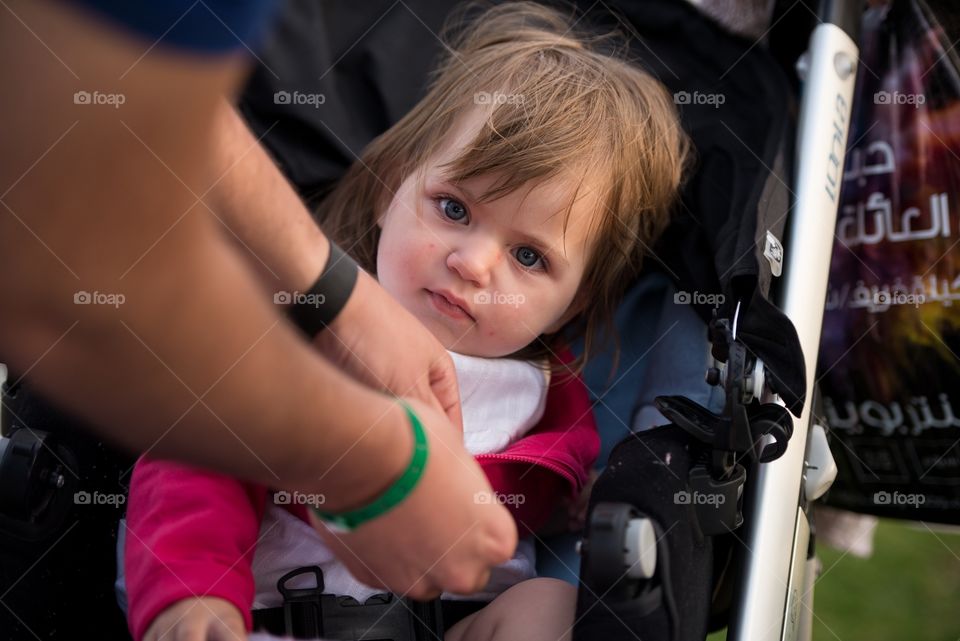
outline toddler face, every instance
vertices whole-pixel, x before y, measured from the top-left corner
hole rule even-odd
[[[382,230],[378,248],[377,271],[380,284],[427,327],[447,349],[472,356],[503,357],[531,343],[538,335],[558,330],[571,316],[567,313],[582,278],[590,251],[590,227],[600,205],[590,181],[584,181],[570,209],[580,178],[572,175],[539,182],[530,182],[500,198],[482,203],[476,199],[496,182],[497,176],[480,176],[456,185],[445,178],[443,164],[457,158],[482,121],[475,113],[451,135],[451,143],[423,166],[423,180],[412,174],[403,181],[378,223]],[[565,234],[563,225],[571,208]]]

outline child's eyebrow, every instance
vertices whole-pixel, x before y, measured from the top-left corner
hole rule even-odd
[[[558,261],[565,266],[570,266],[569,260],[559,251],[555,249],[556,243],[552,243],[545,239],[534,234],[530,234],[512,225],[511,230],[513,234],[520,237],[523,241],[541,248],[544,250],[550,260]],[[464,184],[454,184],[452,181],[446,180],[441,181],[454,190],[461,192],[465,197],[469,204],[478,202],[477,198]]]

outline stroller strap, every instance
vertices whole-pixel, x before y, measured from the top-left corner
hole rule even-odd
[[[351,597],[325,594],[322,570],[315,565],[292,570],[278,580],[277,587],[284,599],[283,606],[253,610],[253,630],[300,639],[314,639],[321,638],[348,641],[359,639],[376,639],[380,641],[433,641],[443,638],[444,631],[461,619],[484,607],[488,603],[479,601],[442,601],[438,599],[422,602],[388,593],[374,594],[362,604]],[[286,585],[295,578],[312,573],[316,578],[316,586],[307,588],[291,588]]]

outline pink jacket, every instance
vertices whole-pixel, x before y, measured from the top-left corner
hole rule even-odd
[[[135,640],[140,641],[154,618],[178,600],[196,596],[216,596],[232,602],[243,614],[248,631],[252,628],[251,607],[254,596],[254,578],[250,569],[269,488],[184,465],[142,457],[135,467],[128,503],[124,563],[129,606],[129,625]],[[577,377],[559,376],[550,384],[543,418],[529,433],[502,452],[477,456],[494,490],[502,494],[522,494],[528,499],[521,505],[508,505],[522,535],[541,527],[563,495],[574,496],[581,490],[599,451],[599,440],[586,389]],[[307,520],[306,505],[290,505],[290,511]],[[571,357],[568,352],[560,359],[568,363]]]

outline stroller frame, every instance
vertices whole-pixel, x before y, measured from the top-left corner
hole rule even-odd
[[[784,640],[810,639],[812,624],[812,592],[816,571],[811,535],[809,507],[803,481],[807,472],[817,360],[835,229],[859,53],[857,42],[862,4],[853,0],[826,1],[820,11],[821,22],[811,34],[798,131],[794,208],[788,224],[790,245],[785,253],[785,279],[782,298],[777,302],[796,327],[806,361],[808,400],[800,417],[794,419],[794,434],[783,457],[757,467],[744,502],[745,521],[743,542],[749,552],[740,562],[741,583],[736,592],[727,634],[728,641]],[[799,505],[784,499],[798,497]]]
[[[728,511],[717,528],[716,509],[697,511],[695,536],[728,535],[736,540],[731,579],[717,579],[731,594],[727,626],[727,641],[810,640],[812,633],[812,593],[817,572],[812,523],[812,503],[828,489],[838,471],[827,446],[825,428],[816,421],[816,371],[848,136],[857,75],[858,39],[863,3],[857,0],[823,0],[807,49],[797,65],[804,82],[797,130],[794,187],[785,236],[784,277],[776,303],[794,327],[804,361],[803,376],[807,397],[799,416],[788,415],[793,435],[782,450],[783,432],[774,457],[747,455],[735,442],[743,443],[741,395],[782,406],[786,404],[773,390],[802,397],[804,390],[794,390],[764,367],[759,358],[744,371],[742,362],[718,347],[714,325],[710,325],[715,357],[727,363],[724,374],[708,370],[708,384],[715,385],[723,378],[728,400],[720,423],[710,425],[716,416],[684,397],[658,397],[657,407],[672,423],[711,446],[714,458],[735,454],[732,468],[716,470],[705,477],[703,468],[692,468],[685,486],[721,494],[728,509],[739,497],[730,486],[739,483],[743,491],[741,510]],[[640,485],[666,475],[639,470],[656,465],[664,450],[646,448],[654,456],[635,460],[628,446],[616,461],[616,466],[636,468],[635,477],[614,471],[611,482],[629,485],[629,492],[598,485],[587,536],[578,615],[586,620],[574,638],[587,641],[600,634],[618,636],[612,618],[634,635],[649,625],[648,636],[683,641],[698,641],[699,627],[680,622],[668,567],[667,522],[678,515],[662,508],[669,498],[636,496]],[[675,553],[688,554],[698,568],[706,557],[689,547],[690,532],[675,535]],[[689,446],[671,436],[651,437],[656,449],[665,441],[682,450]],[[733,342],[737,342],[738,305],[730,310]],[[743,482],[731,470],[752,459]],[[773,446],[773,434],[761,429],[764,440],[754,444]],[[605,602],[607,614],[590,615],[597,602]],[[731,437],[730,420],[741,435]],[[632,620],[633,630],[620,616]],[[696,598],[711,598],[701,591]],[[682,487],[665,483],[656,487]],[[663,560],[663,570],[653,570]]]

